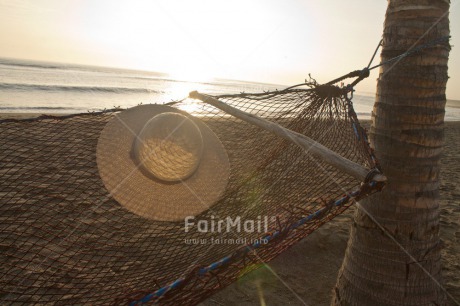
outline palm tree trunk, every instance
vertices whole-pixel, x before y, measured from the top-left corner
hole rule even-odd
[[[440,45],[408,57],[396,63],[383,66],[380,71],[370,133],[370,139],[385,174],[388,178],[388,185],[382,192],[362,201],[358,206],[344,259],[333,295],[332,304],[341,305],[444,305],[448,298],[442,286],[439,229],[439,182],[440,160],[443,144],[444,112],[446,100],[447,65],[450,46]],[[413,47],[449,35],[448,13],[450,2],[446,0],[389,0],[384,27],[382,61],[398,55]]]

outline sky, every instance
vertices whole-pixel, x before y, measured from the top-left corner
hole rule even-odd
[[[302,83],[309,74],[319,82],[323,83],[354,70],[361,69],[367,65],[381,37],[387,1],[383,0],[231,0],[13,0],[0,0],[0,57],[149,70],[168,73],[174,77],[193,80],[203,80],[214,77],[289,85]],[[450,13],[452,44],[449,63],[448,99],[460,99],[460,58],[460,0],[452,0]],[[374,69],[369,78],[357,85],[358,93],[375,93],[378,69]]]

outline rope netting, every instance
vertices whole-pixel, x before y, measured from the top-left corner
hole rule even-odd
[[[194,304],[277,255],[347,208],[354,199],[362,197],[382,187],[370,179],[364,182],[340,171],[288,141],[225,113],[214,107],[197,100],[186,99],[173,104],[207,124],[221,140],[227,152],[231,166],[229,182],[221,199],[196,219],[211,223],[226,218],[254,221],[259,230],[247,231],[200,231],[196,228],[184,231],[184,222],[161,222],[143,218],[127,210],[113,199],[101,180],[96,161],[96,147],[100,132],[117,111],[81,114],[64,117],[47,116],[26,120],[4,120],[0,122],[1,143],[0,220],[0,298],[2,303],[33,304],[112,304],[156,302],[173,305]],[[240,110],[264,118],[308,137],[370,171],[379,167],[367,142],[366,134],[357,119],[348,95],[349,89],[310,83],[310,88],[294,88],[276,92],[215,96],[221,101]]]

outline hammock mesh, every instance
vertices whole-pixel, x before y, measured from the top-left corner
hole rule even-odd
[[[293,144],[197,100],[187,99],[172,105],[190,112],[209,126],[221,140],[229,156],[231,171],[229,182],[223,197],[209,210],[196,218],[210,221],[228,217],[254,221],[268,215],[268,233],[220,232],[184,231],[184,222],[162,222],[145,219],[128,211],[110,196],[99,176],[96,161],[96,147],[99,135],[105,125],[114,115],[113,111],[58,117],[47,116],[26,120],[4,120],[0,122],[1,145],[0,218],[0,304],[131,304],[151,302],[167,305],[193,305],[265,262],[270,260],[332,218],[341,213],[352,203],[352,197],[359,198],[372,192],[371,188],[364,191],[362,182],[338,170]],[[326,92],[315,86],[305,89],[293,89],[270,93],[215,96],[220,100],[243,111],[265,118],[311,138],[346,158],[371,170],[378,167],[346,94]],[[261,237],[268,238],[266,243],[257,244]]]

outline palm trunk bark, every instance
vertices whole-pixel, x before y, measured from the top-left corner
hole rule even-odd
[[[361,202],[355,215],[345,256],[333,295],[332,304],[341,305],[444,305],[448,297],[442,286],[439,229],[439,182],[440,160],[443,144],[444,112],[446,100],[447,66],[450,47],[445,44],[422,51],[393,64],[383,66],[380,71],[370,133],[370,139],[388,181],[387,187],[380,193]],[[413,47],[449,35],[448,13],[450,2],[446,0],[389,0],[384,27],[382,56],[382,62],[400,54]]]

